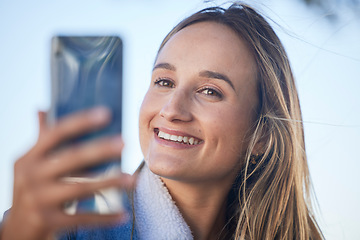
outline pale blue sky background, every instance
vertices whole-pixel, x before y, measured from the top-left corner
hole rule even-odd
[[[0,0],[0,153],[0,213],[11,207],[13,162],[19,157],[34,143],[37,133],[36,110],[47,110],[50,101],[49,60],[50,38],[56,34],[119,34],[124,40],[124,137],[127,145],[124,154],[124,169],[129,172],[133,171],[142,158],[138,141],[138,130],[137,123],[139,107],[148,85],[153,61],[158,47],[163,37],[179,20],[202,7],[212,5],[196,0],[171,1],[167,0],[141,0],[137,1],[113,0],[64,0],[60,1],[42,0],[14,0],[10,1]],[[345,9],[340,9],[341,19],[338,23],[329,22],[322,16],[310,10],[295,0],[264,0],[262,1],[247,1],[276,22],[274,26],[287,49],[297,82],[304,118],[306,143],[311,174],[319,205],[316,212],[321,226],[327,239],[360,239],[360,206],[360,172],[359,141],[360,131],[360,19]],[[220,4],[224,1],[213,1]]]

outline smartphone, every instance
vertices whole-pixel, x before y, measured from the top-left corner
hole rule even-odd
[[[121,38],[117,36],[53,36],[51,43],[51,105],[47,117],[48,124],[53,124],[59,119],[67,115],[83,110],[92,108],[96,106],[105,106],[112,112],[112,118],[110,124],[102,129],[71,139],[64,143],[61,147],[86,141],[92,140],[99,137],[109,136],[121,133],[122,117],[122,72],[123,46]],[[116,189],[105,189],[96,193],[87,199],[75,200],[66,204],[65,211],[70,214],[82,212],[108,213],[117,212],[122,210],[122,201],[123,193]],[[107,178],[120,173],[120,159],[110,159],[107,163],[84,169],[75,173],[71,173],[63,180],[70,182],[87,182],[96,181],[103,178]]]

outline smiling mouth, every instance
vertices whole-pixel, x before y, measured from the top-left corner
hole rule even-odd
[[[197,145],[203,142],[202,140],[195,138],[191,136],[188,136],[174,135],[163,132],[158,129],[154,129],[154,130],[158,137],[165,140],[179,143],[183,144],[192,145]]]

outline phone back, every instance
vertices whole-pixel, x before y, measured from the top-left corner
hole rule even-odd
[[[52,39],[51,66],[52,92],[51,108],[49,114],[49,123],[53,122],[66,115],[81,110],[88,109],[95,106],[107,106],[112,112],[112,121],[104,130],[82,137],[87,139],[104,135],[109,135],[121,132],[122,116],[122,43],[120,37],[111,36],[83,37],[57,36]]]
[[[75,138],[63,144],[66,145],[91,140],[98,137],[113,135],[121,133],[122,117],[122,43],[121,38],[114,36],[56,36],[52,38],[51,57],[51,106],[48,115],[48,123],[52,124],[60,118],[72,113],[98,106],[106,106],[112,113],[111,123],[104,128]],[[118,211],[122,209],[122,199],[123,193],[116,189],[108,189],[98,192],[86,199],[70,201],[65,208],[66,212],[73,214],[79,212],[89,212],[106,213]],[[120,173],[120,159],[110,159],[107,163],[89,168],[83,170],[75,173],[71,173],[63,180],[71,182],[81,182],[92,181],[113,176]]]

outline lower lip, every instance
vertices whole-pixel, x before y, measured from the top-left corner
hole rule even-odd
[[[163,139],[158,137],[157,133],[154,133],[155,140],[161,145],[178,149],[189,149],[197,147],[201,145],[202,145],[202,143],[198,144],[190,145],[191,144],[186,144]]]

